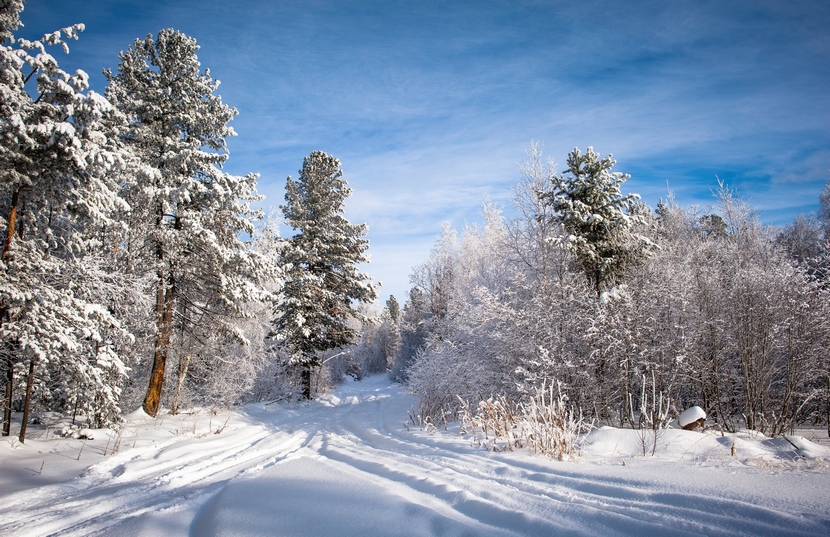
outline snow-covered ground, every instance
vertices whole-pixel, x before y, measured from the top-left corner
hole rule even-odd
[[[52,535],[165,536],[418,535],[830,535],[830,450],[799,437],[780,439],[671,430],[659,438],[656,456],[643,456],[641,443],[633,432],[602,427],[587,438],[578,462],[556,462],[525,451],[489,452],[453,431],[437,433],[404,426],[415,400],[381,376],[346,384],[320,401],[291,408],[278,405],[248,405],[243,411],[166,416],[153,420],[139,412],[130,415],[121,436],[93,430],[94,440],[59,438],[54,429],[32,428],[25,446],[7,438],[0,441],[0,535]]]

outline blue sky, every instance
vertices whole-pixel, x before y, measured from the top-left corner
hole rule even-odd
[[[719,177],[757,208],[764,223],[784,225],[798,213],[816,211],[820,190],[830,177],[830,6],[825,0],[789,3],[777,1],[532,2],[462,1],[285,1],[28,0],[19,36],[31,38],[80,21],[87,25],[68,57],[54,50],[63,69],[88,71],[94,90],[103,91],[102,68],[117,68],[117,55],[136,39],[170,26],[198,39],[201,64],[223,83],[217,92],[241,113],[232,123],[239,136],[230,141],[231,157],[225,169],[233,173],[258,172],[266,209],[283,203],[285,176],[295,176],[305,154],[319,149],[338,157],[355,195],[347,201],[347,217],[354,223],[368,222],[372,262],[365,270],[385,284],[380,295],[406,298],[410,268],[425,259],[445,220],[460,228],[476,220],[485,197],[508,208],[530,140],[537,140],[559,164],[572,148],[590,146],[617,159],[616,170],[632,174],[624,190],[638,193],[653,207],[670,186],[681,205],[709,206]]]

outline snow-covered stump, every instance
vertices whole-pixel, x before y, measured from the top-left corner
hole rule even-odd
[[[705,423],[706,414],[700,406],[693,406],[681,413],[677,420],[679,426],[684,430],[694,430],[698,428],[703,428]]]

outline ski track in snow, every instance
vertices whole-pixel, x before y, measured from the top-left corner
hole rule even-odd
[[[321,402],[291,410],[254,406],[238,414],[222,433],[171,439],[155,447],[128,449],[103,459],[75,480],[21,491],[3,498],[0,506],[1,535],[195,535],[574,535],[830,535],[830,501],[810,494],[830,483],[826,472],[779,473],[750,469],[698,467],[685,462],[688,481],[676,476],[671,463],[641,461],[626,468],[609,464],[556,462],[522,452],[491,453],[458,436],[405,429],[403,424],[414,401],[379,376],[343,386]],[[779,477],[783,488],[810,481],[804,491],[789,490],[780,497],[768,488]]]

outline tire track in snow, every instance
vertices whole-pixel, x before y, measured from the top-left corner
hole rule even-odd
[[[271,488],[276,483],[270,470],[302,457],[302,468],[330,469],[384,491],[423,515],[453,521],[453,528],[464,527],[470,535],[633,535],[665,533],[676,535],[817,535],[830,533],[830,516],[789,514],[786,507],[754,504],[742,498],[701,486],[673,487],[656,479],[641,479],[632,473],[623,476],[612,467],[554,462],[520,453],[490,453],[456,436],[429,434],[402,426],[413,401],[377,378],[347,385],[322,401],[294,410],[242,414],[223,434],[184,439],[173,438],[153,449],[126,450],[90,467],[84,476],[71,482],[43,487],[10,497],[0,508],[3,535],[105,535],[134,534],[126,528],[130,520],[163,512],[189,513],[191,533],[219,514],[230,483],[249,483],[255,487],[260,476],[269,475]]]
[[[286,435],[275,435],[264,428],[259,428],[254,435],[246,434],[235,443],[217,439],[215,445],[219,448],[206,454],[203,444],[194,446],[194,441],[182,441],[164,446],[157,450],[147,449],[135,454],[128,450],[90,468],[85,476],[76,481],[41,488],[17,496],[14,503],[3,507],[4,528],[3,535],[67,535],[87,535],[102,532],[128,518],[175,507],[188,502],[198,503],[214,494],[233,478],[276,464],[312,441],[317,431],[299,431]],[[193,455],[186,455],[189,447]]]
[[[735,535],[737,526],[746,535],[775,534],[784,531],[790,535],[817,535],[827,530],[827,526],[783,511],[722,497],[712,498],[697,492],[678,493],[649,488],[646,483],[631,484],[585,474],[569,475],[557,472],[555,463],[540,472],[541,464],[530,470],[523,469],[521,462],[513,472],[498,472],[493,455],[474,448],[467,449],[435,437],[424,439],[420,433],[396,433],[388,427],[386,403],[383,399],[372,401],[374,408],[365,416],[352,411],[333,432],[327,433],[321,454],[330,459],[359,470],[379,481],[388,481],[387,487],[410,489],[414,496],[427,495],[439,498],[463,515],[506,530],[516,530],[521,534],[536,534],[567,529],[578,531],[594,526],[598,535],[651,533],[668,530],[675,534]]]

